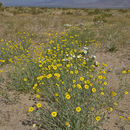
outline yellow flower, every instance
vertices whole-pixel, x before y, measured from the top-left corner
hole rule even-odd
[[[60,77],[60,74],[59,73],[55,73],[54,76],[58,78]]]
[[[68,92],[71,92],[73,90],[69,89],[68,88]]]
[[[70,71],[70,74],[73,74],[73,71]]]
[[[128,117],[128,120],[130,120],[130,117]]]
[[[82,88],[80,84],[77,84],[77,86],[79,89],[83,89]]]
[[[103,63],[101,64],[106,67],[107,67],[107,64]]]
[[[123,119],[126,120],[126,118]]]
[[[75,84],[71,86],[73,86],[74,89],[76,86]]]
[[[70,64],[67,64],[66,67],[70,67]]]
[[[58,98],[56,98],[55,101],[58,102]]]
[[[99,89],[103,91],[103,88],[102,87]]]
[[[4,63],[6,61],[4,60],[0,60],[0,62]]]
[[[56,98],[58,95],[59,97],[58,93],[55,93]]]
[[[59,84],[55,83],[57,84],[55,85],[59,87]]]
[[[80,81],[83,81],[85,79],[82,77],[80,77]]]
[[[98,79],[102,79],[103,78],[101,74],[100,76],[99,74]]]
[[[92,82],[91,84],[90,82],[90,86],[93,86]]]
[[[81,108],[80,107],[76,107],[76,111],[79,112],[81,111]]]
[[[37,77],[37,81],[38,79],[39,81],[43,79],[44,77],[45,76],[41,76]]]
[[[66,96],[67,101],[68,100],[70,99],[70,95],[68,93]]]
[[[101,117],[100,119],[100,116],[97,116],[96,119],[96,121],[100,121]]]
[[[39,67],[42,67],[42,64],[39,64]]]
[[[27,78],[24,78],[25,83],[27,80]]]
[[[84,85],[85,90],[86,89],[89,89],[89,85]]]
[[[128,73],[130,73],[130,70],[128,70]]]
[[[52,74],[48,74],[47,77],[47,78],[51,78],[52,76]]]
[[[28,111],[31,112],[34,110],[33,106],[32,108],[31,106]]]
[[[106,73],[105,70],[102,70],[102,73],[105,74]]]
[[[37,85],[38,86],[37,82],[35,85],[34,83],[33,89],[36,89]]]
[[[73,80],[73,83],[77,82],[75,81],[77,80]]]
[[[53,69],[56,70],[57,68],[57,66],[53,66]]]
[[[127,73],[125,70],[121,72],[124,74]]]
[[[125,91],[126,96],[128,93],[128,91]]]
[[[37,106],[39,108],[42,106],[41,103],[38,103]]]
[[[36,95],[36,98],[40,98],[40,95]]]
[[[112,92],[112,96],[116,96],[117,94],[117,92],[116,94],[113,90]]]
[[[34,87],[37,87],[38,84],[34,84]]]
[[[36,90],[39,94],[40,90],[39,89]]]
[[[36,124],[33,124],[33,128],[37,127],[36,126]]]
[[[92,111],[94,111],[94,108],[92,107],[89,109]]]
[[[107,82],[104,82],[105,87],[107,84]]]
[[[111,111],[113,111],[113,108],[111,107],[108,109]]]
[[[124,116],[120,116],[121,120],[123,117]]]
[[[94,88],[92,88],[92,92],[95,93],[96,91],[96,89]]]
[[[104,95],[104,92],[99,93],[102,95]]]
[[[0,68],[0,72],[3,72],[2,68],[1,70]]]
[[[83,82],[86,84],[90,84],[90,81],[88,80]]]
[[[116,106],[118,105],[116,102],[112,103]]]
[[[75,70],[75,74],[78,74],[78,70]]]
[[[53,112],[51,113],[52,117],[56,117],[57,116],[57,112]]]
[[[70,127],[70,125],[68,121],[66,121],[65,124],[67,127]]]

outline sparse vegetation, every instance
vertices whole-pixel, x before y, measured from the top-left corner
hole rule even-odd
[[[128,47],[130,36],[129,38],[130,31],[129,27],[130,25],[129,21],[130,19],[126,17],[126,12],[128,16],[130,11],[105,9],[106,10],[94,9],[71,9],[37,8],[9,7],[11,8],[2,7],[5,11],[1,10],[0,15],[0,27],[1,31],[0,40],[0,86],[0,98],[1,98],[0,102],[7,104],[10,102],[16,102],[18,97],[13,92],[14,100],[10,101],[11,97],[8,91],[13,91],[30,94],[33,99],[33,103],[28,109],[26,112],[29,116],[29,124],[37,129],[54,130],[95,130],[103,128],[104,123],[106,122],[111,113],[115,113],[122,98],[128,95],[129,91],[128,84],[128,79],[130,72],[129,68],[123,68],[116,72],[111,70],[116,67],[111,68],[115,61],[113,63],[110,58],[109,65],[96,58],[96,54],[107,55],[108,52],[112,56],[121,50]],[[123,119],[127,122],[130,120],[129,115],[120,113],[118,119]],[[120,78],[117,79],[117,88],[113,88],[113,83],[110,79],[115,75]],[[121,17],[119,14],[122,12]],[[8,65],[7,69],[4,68]]]

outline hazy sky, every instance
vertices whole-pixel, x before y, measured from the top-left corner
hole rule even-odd
[[[99,0],[0,0],[1,3],[2,1],[3,5],[8,6],[14,6],[12,5],[16,6],[14,5],[18,6],[22,6],[23,5],[24,6],[25,5],[29,6],[27,5],[35,5],[33,6],[37,5],[36,6],[41,4],[44,5],[49,5],[47,4],[53,5],[60,4],[58,5],[64,4],[62,5],[67,4],[83,4],[89,2],[94,2]]]
[[[2,2],[4,6],[34,6],[39,7],[37,6],[46,7],[71,7],[69,8],[74,7],[74,8],[77,7],[81,8],[84,7],[82,8],[90,7],[94,7],[94,8],[98,7],[100,8],[105,7],[109,8],[108,7],[112,8],[110,7],[129,7],[130,9],[130,0],[0,0],[0,2]]]

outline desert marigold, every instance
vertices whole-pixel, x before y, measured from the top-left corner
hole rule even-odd
[[[74,89],[76,86],[75,84],[71,86],[73,86]]]
[[[52,117],[56,117],[57,116],[57,112],[52,112],[51,115]]]
[[[130,121],[130,117],[128,117],[129,122]]]
[[[40,69],[42,66],[42,64],[39,64]]]
[[[123,92],[127,95],[128,93],[128,91]]]
[[[104,92],[99,93],[102,95],[104,95]]]
[[[102,79],[103,78],[101,74],[100,76],[99,74],[98,79]]]
[[[47,78],[51,78],[52,76],[52,74],[48,74],[47,77]]]
[[[119,104],[116,102],[112,103],[116,106]]]
[[[39,108],[43,105],[40,103],[38,103],[37,106]]]
[[[96,92],[96,88],[92,88],[92,92],[95,93]]]
[[[85,90],[86,89],[89,89],[89,85],[84,85]]]
[[[121,120],[123,117],[124,116],[120,116]]]
[[[39,93],[41,91],[39,89],[35,89],[37,90],[35,91]]]
[[[36,126],[36,124],[33,124],[33,128],[37,127]]]
[[[122,74],[128,73],[125,71],[126,70],[122,71]]]
[[[103,91],[103,88],[102,87],[99,89]]]
[[[104,82],[105,87],[107,84],[107,82]]]
[[[116,96],[117,94],[117,92],[116,94],[113,90],[112,92],[112,96]]]
[[[97,116],[96,119],[96,121],[100,121],[101,117],[99,116]]]
[[[0,72],[3,72],[2,68],[1,70],[0,68]]]
[[[54,76],[60,78],[60,74],[59,73],[55,73]]]
[[[73,74],[73,71],[70,71],[70,74]]]
[[[113,108],[111,107],[108,109],[111,111],[113,111]]]
[[[57,66],[53,66],[53,69],[56,70],[57,68]]]
[[[68,100],[70,99],[70,95],[68,93],[66,96],[67,101]]]
[[[27,78],[24,78],[25,83],[27,80]]]
[[[36,95],[36,98],[40,98],[40,95]]]
[[[79,112],[81,111],[81,108],[80,107],[76,107],[76,111]]]
[[[31,106],[28,111],[31,112],[34,110],[33,106],[32,108]]]
[[[58,95],[59,97],[58,93],[55,93],[56,98]]]
[[[77,82],[75,81],[77,80],[73,80],[73,83]]]
[[[69,89],[68,88],[68,92],[71,92],[73,90]]]
[[[92,111],[94,111],[94,108],[92,107],[89,109]]]
[[[78,74],[78,70],[75,70],[75,74]]]
[[[83,81],[85,79],[82,77],[80,77],[80,81]]]
[[[88,84],[91,86],[93,86],[93,83]]]
[[[79,89],[83,89],[82,88],[80,84],[77,84],[77,86]]]
[[[65,124],[67,127],[70,127],[70,125],[68,121],[66,121]]]

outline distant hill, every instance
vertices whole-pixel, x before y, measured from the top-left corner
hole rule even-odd
[[[75,8],[130,8],[130,0],[0,0],[0,2],[2,2],[4,6],[39,6],[46,7],[44,6],[49,7],[67,7],[72,8],[70,7]]]

